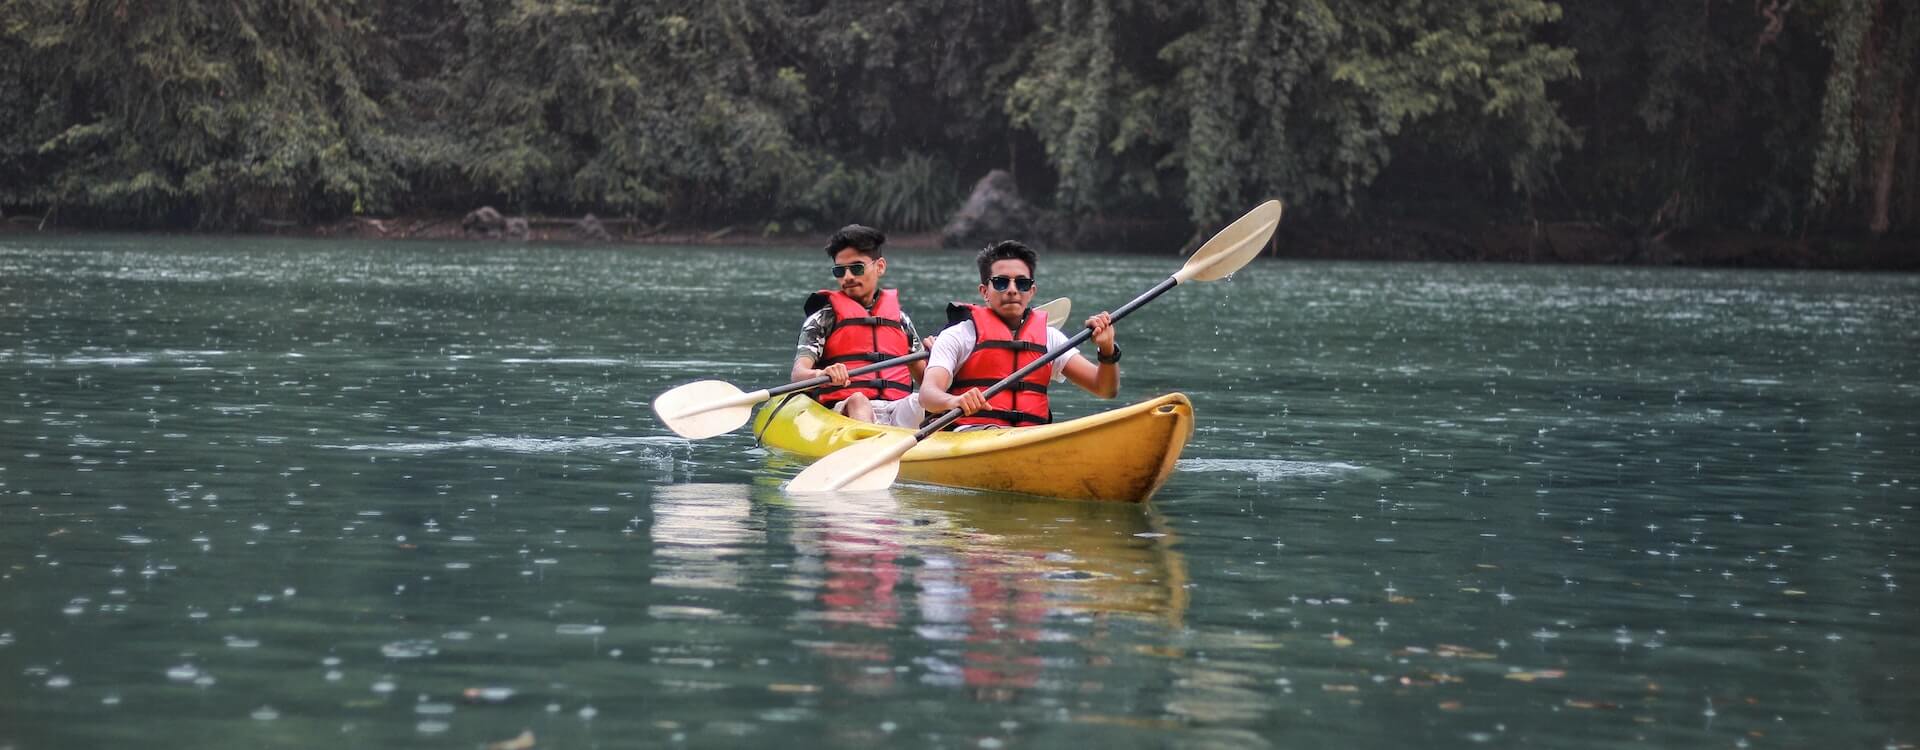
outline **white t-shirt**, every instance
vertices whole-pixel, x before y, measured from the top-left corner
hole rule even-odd
[[[945,368],[950,374],[956,374],[964,361],[972,354],[977,336],[976,328],[970,319],[951,326],[938,334],[927,365],[929,369],[936,367]],[[1050,364],[1052,371],[1051,382],[1065,382],[1064,369],[1072,359],[1084,356],[1076,349],[1069,350]],[[1064,346],[1069,339],[1068,335],[1057,329],[1047,327],[1048,340],[1047,347],[1051,350]]]

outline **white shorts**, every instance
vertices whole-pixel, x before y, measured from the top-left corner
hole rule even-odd
[[[919,429],[925,417],[919,395],[916,391],[903,399],[892,401],[868,400],[874,411],[874,422],[883,425]],[[843,400],[833,405],[833,411],[844,415],[847,401]]]

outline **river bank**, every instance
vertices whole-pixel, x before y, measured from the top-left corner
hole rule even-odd
[[[1275,257],[1335,260],[1464,262],[1907,271],[1920,270],[1920,237],[1792,237],[1740,231],[1676,230],[1650,236],[1587,222],[1469,225],[1410,220],[1352,221],[1293,219],[1283,222],[1268,253]],[[660,245],[811,246],[831,231],[739,226],[693,227],[619,219],[594,219],[605,235],[583,231],[583,218],[527,217],[523,236],[488,236],[463,229],[460,214],[379,218],[357,217],[319,225],[268,223],[247,234],[300,237],[493,242],[563,242]],[[1140,222],[1084,226],[1077,241],[1058,249],[1132,253],[1171,253],[1191,242],[1179,227]],[[927,251],[943,247],[939,231],[889,232],[889,248]],[[87,228],[24,223],[17,221],[0,223],[0,234],[65,233],[96,231]]]

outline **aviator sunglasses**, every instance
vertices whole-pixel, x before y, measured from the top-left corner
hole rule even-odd
[[[834,265],[832,268],[832,276],[835,278],[844,278],[849,271],[856,277],[863,277],[869,265],[861,261],[856,263],[841,265]]]
[[[1034,284],[1034,279],[1030,277],[993,276],[989,280],[992,289],[996,291],[1006,291],[1010,284],[1021,293],[1032,291]]]

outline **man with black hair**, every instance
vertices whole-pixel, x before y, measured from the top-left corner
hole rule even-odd
[[[806,299],[804,322],[790,376],[795,382],[825,375],[831,381],[813,395],[818,401],[851,418],[872,423],[917,427],[924,417],[914,385],[923,375],[925,360],[888,368],[851,380],[848,369],[924,350],[924,346],[907,314],[901,309],[896,290],[879,288],[887,266],[883,256],[884,234],[870,227],[850,223],[832,235],[824,250],[834,263],[831,270],[838,288],[815,292]]]
[[[1029,309],[1036,285],[1037,253],[1018,241],[1003,241],[987,247],[976,256],[983,305],[953,304],[948,307],[949,326],[933,345],[919,392],[921,403],[926,412],[937,414],[959,407],[965,415],[956,421],[954,429],[964,430],[1044,424],[1053,420],[1046,392],[1050,383],[1069,381],[1102,399],[1118,395],[1120,351],[1108,311],[1086,319],[1099,354],[1097,365],[1073,349],[990,398],[983,396],[983,390],[1067,342],[1069,335],[1048,326],[1045,312]]]

